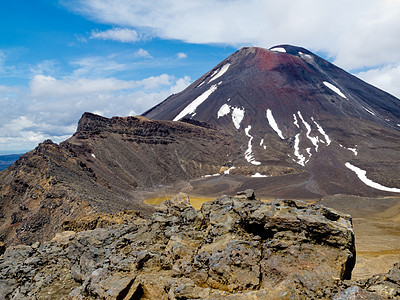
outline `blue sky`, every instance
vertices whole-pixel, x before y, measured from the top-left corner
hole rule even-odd
[[[19,152],[32,149],[47,137],[57,142],[67,139],[75,131],[80,115],[87,110],[109,117],[139,114],[163,100],[172,93],[178,92],[242,46],[259,46],[268,48],[277,44],[287,43],[305,47],[369,82],[400,97],[400,21],[400,2],[393,0],[356,0],[352,1],[336,0],[273,1],[267,0],[206,0],[200,1],[178,0],[171,1],[155,0],[51,0],[6,0],[1,3],[0,18],[0,153]]]

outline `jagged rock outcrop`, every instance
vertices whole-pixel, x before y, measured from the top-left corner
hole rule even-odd
[[[36,243],[30,246],[9,246],[0,258],[0,293],[8,299],[61,299],[247,299],[251,298],[266,299],[280,298],[285,299],[317,299],[330,296],[340,291],[342,280],[350,278],[355,259],[354,236],[350,217],[322,206],[306,205],[303,201],[286,200],[266,203],[253,199],[253,193],[247,192],[248,198],[242,194],[235,197],[221,196],[214,201],[205,203],[199,211],[193,210],[185,194],[166,201],[150,219],[143,219],[139,216],[119,225],[80,232],[68,231],[58,234],[50,242]]]
[[[396,299],[400,299],[400,262],[395,264],[389,272],[385,274],[379,274],[372,277],[368,279],[358,281],[358,284],[366,290],[375,293],[379,295],[383,298]]]
[[[62,230],[61,225],[63,221],[97,213],[114,213],[129,209],[135,209],[148,216],[153,212],[153,208],[143,203],[137,196],[137,190],[163,185],[216,173],[230,160],[233,138],[214,129],[182,122],[154,121],[142,117],[106,118],[85,112],[79,123],[77,132],[68,140],[58,145],[49,140],[42,143],[34,150],[20,157],[14,165],[0,173],[0,241],[9,244],[31,244],[35,242],[51,239],[55,233]]]

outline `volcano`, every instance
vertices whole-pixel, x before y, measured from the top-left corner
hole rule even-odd
[[[240,174],[240,168],[252,169],[253,177],[265,177],[251,184],[277,191],[275,196],[302,196],[307,197],[339,193],[365,195],[400,192],[400,100],[393,96],[368,84],[303,48],[286,45],[279,45],[268,50],[254,47],[241,49],[227,58],[180,93],[172,96],[142,115],[151,119],[180,121],[189,119],[208,123],[237,137],[240,141],[230,164]],[[277,178],[266,172],[265,166],[283,166],[297,169],[296,174]]]
[[[140,116],[107,118],[89,113],[84,113],[73,136],[59,145],[49,141],[43,142],[34,150],[23,155],[10,167],[0,173],[0,242],[28,244],[53,237],[55,232],[61,231],[63,220],[76,219],[87,214],[116,212],[126,209],[136,209],[148,217],[155,209],[143,201],[152,197],[165,198],[182,191],[205,198],[224,194],[231,195],[250,188],[255,190],[260,198],[320,199],[325,196],[340,194],[374,197],[397,195],[400,191],[400,100],[364,82],[305,49],[281,44],[268,50],[254,47],[240,49],[178,94],[173,95]]]

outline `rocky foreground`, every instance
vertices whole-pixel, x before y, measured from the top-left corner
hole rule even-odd
[[[194,210],[186,196],[182,195],[162,203],[150,219],[141,218],[139,214],[129,211],[115,215],[97,216],[63,223],[66,230],[48,242],[0,249],[0,294],[7,299],[322,299],[394,299],[400,296],[400,264],[395,265],[388,274],[376,276],[362,282],[349,281],[355,261],[354,235],[350,216],[322,206],[314,205],[309,206],[301,201],[285,200],[266,203],[256,200],[251,190],[233,197],[222,196],[211,202],[204,203],[200,211]]]

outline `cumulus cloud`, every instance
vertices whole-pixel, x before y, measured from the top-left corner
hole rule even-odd
[[[0,112],[0,149],[6,150],[34,148],[40,142],[49,138],[56,142],[64,140],[74,133],[78,121],[82,113],[86,111],[97,113],[107,117],[133,115],[141,113],[163,100],[171,94],[180,91],[190,84],[190,77],[177,78],[167,74],[162,74],[158,76],[153,76],[139,80],[120,80],[113,78],[58,78],[42,75],[36,75],[31,79],[28,90],[23,92],[13,87],[0,85],[0,104],[3,108]]]
[[[92,31],[91,34],[90,39],[112,40],[124,43],[134,43],[140,41],[140,39],[139,35],[136,30],[124,28],[115,28],[104,31]]]
[[[373,69],[355,74],[360,78],[373,85],[381,89],[390,93],[400,99],[400,65],[389,65],[379,68]]]
[[[186,54],[182,52],[178,52],[177,54],[177,58],[180,59],[182,59],[187,58],[187,54]]]
[[[15,93],[19,91],[20,90],[16,87],[8,86],[4,85],[0,85],[0,95],[2,94]]]

